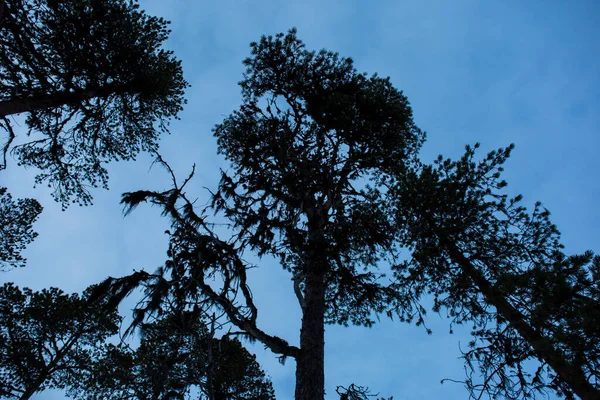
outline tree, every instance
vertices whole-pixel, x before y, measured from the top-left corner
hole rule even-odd
[[[18,199],[15,203],[5,187],[0,189],[0,268],[5,269],[23,266],[27,260],[22,257],[21,252],[38,234],[32,230],[32,225],[37,219],[42,210],[42,206],[34,199]]]
[[[382,183],[411,163],[425,136],[413,123],[411,109],[405,96],[393,87],[388,79],[357,73],[351,60],[327,51],[309,52],[292,29],[288,34],[264,37],[257,43],[252,43],[252,56],[244,61],[246,69],[241,85],[243,105],[214,129],[220,151],[231,163],[232,173],[223,172],[220,186],[213,196],[212,205],[205,210],[198,210],[183,191],[191,176],[180,184],[173,175],[173,188],[164,192],[142,191],[124,194],[123,201],[129,211],[144,201],[160,205],[172,221],[168,259],[164,267],[155,274],[139,273],[120,279],[110,278],[99,287],[118,300],[142,283],[156,299],[178,294],[191,302],[208,301],[223,311],[229,320],[249,337],[261,342],[282,358],[291,357],[296,361],[296,400],[324,399],[324,323],[373,325],[373,313],[381,313],[391,306],[401,307],[405,301],[376,268],[381,259],[393,257],[394,221],[386,206],[386,188]],[[253,251],[260,256],[274,256],[292,276],[302,313],[302,325],[299,348],[262,330],[257,324],[257,310],[247,283],[247,271],[251,266],[241,257],[244,251]],[[208,211],[221,212],[231,223],[232,239],[220,239],[207,220]],[[141,311],[151,313],[153,308],[147,307]]]
[[[395,269],[399,287],[410,297],[419,298],[425,293],[434,294],[434,311],[446,310],[453,323],[473,323],[473,340],[464,355],[469,375],[466,383],[473,399],[488,393],[491,398],[534,398],[537,393],[550,389],[571,399],[576,395],[583,399],[599,399],[600,393],[600,257],[589,253],[568,257],[563,253],[558,230],[550,221],[549,212],[537,202],[531,214],[520,204],[522,197],[509,198],[502,190],[507,184],[499,178],[504,164],[513,146],[492,152],[481,162],[474,160],[476,147],[468,147],[464,156],[458,161],[444,160],[441,155],[433,165],[420,165],[406,171],[392,190],[396,198],[397,224],[402,231],[403,243],[412,249],[413,259],[398,265]],[[528,368],[526,361],[537,360],[539,364],[535,373]],[[483,377],[482,383],[474,382],[473,375]]]
[[[83,378],[73,384],[68,393],[71,397],[85,399],[145,399],[149,400],[190,398],[189,393],[192,388],[199,389],[207,400],[274,400],[273,388],[253,356],[236,340],[225,337],[221,339],[213,338],[206,324],[195,312],[187,311],[161,317],[154,322],[146,324],[142,327],[142,339],[138,348],[134,350],[123,344],[117,345],[107,344],[101,355],[91,363]]]
[[[76,294],[68,295],[56,288],[45,289],[40,292],[34,292],[27,288],[21,290],[10,282],[0,287],[0,394],[3,398],[24,400],[31,398],[34,394],[47,388],[65,388],[68,382],[79,379],[80,374],[87,368],[95,352],[105,339],[118,331],[118,315],[97,303],[91,304],[83,297]]]
[[[184,102],[183,91],[188,86],[183,78],[181,64],[172,53],[161,48],[169,33],[166,20],[146,15],[134,0],[0,0],[0,123],[9,135],[2,148],[2,168],[6,168],[6,157],[10,149],[20,165],[41,169],[35,184],[46,182],[54,188],[54,197],[66,207],[70,203],[91,204],[90,187],[107,187],[108,176],[104,164],[110,161],[134,159],[139,152],[156,150],[159,135],[166,131],[169,119],[177,116]],[[27,113],[28,136],[35,135],[30,141],[12,146],[17,136],[7,116]]]

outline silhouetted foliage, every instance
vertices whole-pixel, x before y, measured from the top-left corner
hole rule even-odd
[[[65,388],[72,382],[80,379],[82,373],[87,370],[98,349],[104,342],[107,337],[117,333],[119,318],[115,311],[110,311],[99,303],[89,304],[84,296],[64,294],[60,289],[52,288],[36,292],[26,288],[22,290],[10,283],[0,286],[0,397],[8,399],[28,399],[36,393],[48,388]]]
[[[253,356],[236,340],[213,338],[204,321],[199,319],[197,313],[189,311],[163,316],[155,322],[144,324],[141,329],[141,343],[134,351],[125,344],[114,345],[110,344],[106,345],[101,355],[91,363],[83,378],[69,390],[68,395],[75,398],[86,399],[132,399],[149,400],[198,398],[196,394],[190,398],[190,391],[194,389],[200,390],[201,399],[216,400],[270,400],[274,399],[272,386]]]
[[[38,168],[42,171],[36,178],[36,184],[46,182],[54,188],[54,197],[66,207],[69,203],[90,204],[92,200],[88,187],[107,186],[108,175],[103,164],[110,161],[134,159],[139,152],[156,150],[159,134],[166,131],[169,119],[177,116],[184,102],[183,91],[188,86],[183,78],[181,65],[171,52],[160,48],[169,35],[166,20],[144,14],[135,0],[0,0],[0,124],[9,135],[3,146],[2,168],[6,167],[6,156],[9,149],[21,166]],[[20,113],[27,113],[26,123],[32,139],[12,147],[17,136],[7,116]]]
[[[474,399],[488,394],[490,398],[535,398],[536,394],[550,389],[571,399],[575,393],[583,399],[600,399],[600,258],[590,252],[569,258],[563,254],[558,230],[550,221],[549,212],[538,203],[530,213],[520,204],[521,196],[510,198],[502,191],[507,182],[500,180],[503,164],[509,156],[512,147],[492,152],[480,162],[475,161],[476,146],[467,148],[464,156],[458,161],[445,160],[440,156],[433,165],[423,165],[407,172],[396,187],[398,226],[402,231],[405,244],[413,250],[413,259],[396,267],[399,288],[416,298],[426,294],[434,294],[434,311],[446,310],[453,324],[472,323],[474,339],[464,354],[468,376],[466,385]],[[531,367],[531,359],[539,362],[537,369]]]
[[[21,252],[27,245],[32,242],[37,235],[33,230],[32,225],[37,219],[42,210],[42,206],[34,199],[19,199],[14,201],[6,188],[0,188],[0,269],[7,269],[10,267],[20,267],[25,265],[26,260],[22,257]]]
[[[340,400],[369,400],[369,398],[377,397],[379,394],[371,394],[370,390],[367,387],[359,386],[355,384],[350,384],[347,388],[339,385],[336,389],[336,393],[340,396]],[[387,399],[382,397],[375,400],[393,400],[393,396]]]
[[[425,136],[414,124],[407,99],[384,78],[358,73],[350,60],[328,51],[308,52],[293,29],[286,35],[269,36],[251,44],[252,56],[244,61],[246,71],[241,82],[243,101],[242,106],[214,129],[220,151],[231,163],[232,171],[224,173],[209,210],[222,213],[232,224],[232,240],[221,240],[206,221],[207,210],[197,210],[183,192],[186,181],[180,185],[173,176],[173,189],[163,192],[144,191],[124,194],[123,200],[129,211],[144,200],[160,205],[173,222],[168,261],[157,277],[147,277],[146,285],[155,300],[171,295],[199,301],[208,301],[222,309],[230,321],[252,338],[260,341],[283,358],[293,356],[297,362],[296,399],[322,399],[324,395],[324,323],[373,325],[373,313],[382,312],[392,305],[402,307],[404,301],[376,269],[381,258],[392,258],[395,232],[392,216],[387,208],[384,182],[390,174],[397,174],[410,165]],[[276,257],[292,277],[303,314],[300,347],[290,346],[285,340],[262,331],[256,324],[257,310],[246,282],[246,270],[251,267],[240,255],[247,250]],[[121,280],[110,280],[109,284],[120,284]]]

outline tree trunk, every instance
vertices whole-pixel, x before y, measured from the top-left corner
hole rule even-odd
[[[56,108],[63,105],[76,104],[88,99],[100,97],[107,97],[116,93],[132,93],[136,92],[134,85],[113,84],[109,84],[97,88],[80,90],[72,92],[68,91],[57,92],[50,94],[43,94],[26,97],[17,97],[10,100],[0,101],[0,118],[5,117],[9,115],[29,112],[46,108]]]
[[[25,392],[19,397],[19,400],[26,400],[30,399],[39,387],[41,383],[39,384],[38,385],[37,382],[35,384],[30,386],[26,388]]]
[[[319,265],[313,265],[305,275],[305,293],[300,342],[300,350],[296,360],[296,377],[295,400],[324,400],[324,321],[325,299],[325,279],[324,269]]]
[[[462,269],[473,281],[488,302],[495,307],[500,314],[509,321],[510,325],[531,345],[540,359],[548,363],[561,379],[583,400],[600,400],[600,392],[589,382],[581,369],[571,365],[560,351],[554,348],[551,343],[527,322],[525,316],[508,301],[500,290],[493,286],[485,277],[459,250],[455,245],[446,241],[441,243],[448,249],[451,258],[460,265]]]

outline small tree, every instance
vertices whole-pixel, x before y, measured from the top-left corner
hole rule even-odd
[[[31,398],[34,394],[47,388],[65,388],[72,380],[78,380],[82,372],[88,368],[96,350],[102,345],[106,338],[117,332],[119,319],[115,311],[110,311],[98,303],[92,304],[76,294],[68,295],[56,288],[35,292],[27,288],[21,290],[10,282],[0,287],[0,394],[3,398],[24,400]]]
[[[243,105],[214,129],[220,151],[231,163],[232,172],[223,172],[219,190],[213,195],[212,209],[222,213],[232,224],[233,240],[222,240],[214,233],[203,212],[195,208],[184,192],[185,183],[179,184],[173,176],[174,189],[163,192],[144,191],[125,194],[123,202],[131,209],[145,200],[161,205],[173,221],[168,262],[156,276],[135,274],[128,278],[108,280],[102,287],[120,299],[140,282],[145,282],[156,297],[177,293],[193,301],[209,301],[224,311],[228,319],[248,336],[263,343],[282,358],[293,357],[296,362],[296,400],[324,399],[324,323],[373,325],[373,313],[382,312],[391,305],[401,307],[404,301],[376,269],[379,261],[392,253],[395,234],[392,216],[386,209],[385,180],[411,163],[425,136],[414,124],[408,101],[387,79],[358,73],[351,60],[327,51],[308,52],[293,30],[286,34],[261,38],[260,42],[251,44],[252,56],[244,61],[246,71],[241,82]],[[247,283],[248,264],[241,257],[242,252],[251,250],[260,256],[274,256],[292,276],[302,313],[302,325],[299,348],[261,330],[257,323],[257,310]]]
[[[188,311],[164,316],[152,323],[144,324],[141,330],[142,339],[138,348],[134,350],[123,344],[117,345],[108,344],[98,358],[92,361],[83,377],[72,385],[68,393],[71,397],[83,399],[144,399],[151,400],[192,398],[189,394],[192,389],[200,390],[203,399],[214,400],[274,400],[273,388],[253,356],[236,340],[213,338],[204,320],[200,320],[197,312]]]
[[[41,171],[35,183],[48,182],[54,189],[54,197],[66,207],[69,202],[88,204],[92,201],[87,187],[106,186],[108,177],[103,164],[110,161],[134,159],[139,152],[156,150],[159,133],[165,132],[169,119],[177,116],[184,102],[183,91],[187,85],[183,78],[181,65],[171,52],[160,48],[169,35],[166,20],[146,15],[133,0],[0,0],[0,123],[9,135],[3,146],[1,168],[6,168],[6,155],[10,149],[20,165],[38,167]],[[28,135],[36,134],[34,139],[12,147],[17,136],[7,116],[27,113]]]
[[[549,213],[537,202],[531,214],[520,204],[521,196],[510,198],[501,191],[507,182],[500,180],[503,165],[513,146],[490,153],[484,160],[477,162],[474,156],[477,146],[469,148],[459,161],[444,160],[441,155],[433,165],[422,165],[406,172],[391,190],[396,198],[397,221],[406,245],[413,249],[413,259],[396,267],[398,286],[408,296],[419,298],[425,293],[434,295],[434,311],[446,310],[453,323],[473,323],[475,339],[464,356],[469,374],[466,385],[474,399],[486,393],[492,398],[534,398],[537,393],[550,389],[569,398],[600,399],[600,258],[588,252],[583,255],[568,257],[563,254],[558,231],[549,219]],[[539,366],[534,373],[526,364],[527,360],[539,360]]]

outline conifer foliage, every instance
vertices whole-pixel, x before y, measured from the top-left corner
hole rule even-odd
[[[88,186],[106,186],[108,177],[103,164],[110,161],[134,159],[140,151],[156,150],[158,136],[166,130],[169,120],[177,115],[184,103],[183,90],[188,86],[183,78],[181,65],[171,52],[161,48],[169,33],[166,20],[145,14],[134,0],[0,0],[0,123],[9,136],[2,146],[2,167],[6,167],[6,157],[10,151],[21,166],[40,168],[36,183],[46,182],[54,188],[54,197],[65,206],[71,202],[86,204],[91,202]],[[27,138],[15,130],[8,116],[26,114]]]
[[[197,398],[211,400],[274,400],[272,384],[251,354],[235,339],[224,338],[218,339],[213,337],[206,322],[195,311],[166,314],[151,323],[144,324],[141,329],[141,341],[138,347],[134,349],[123,343],[117,345],[107,344],[92,362],[79,381],[74,383],[68,393],[71,397],[79,399],[188,399]]]
[[[42,210],[42,206],[34,199],[21,199],[13,200],[12,196],[8,193],[6,188],[0,188],[0,269],[5,270],[15,267],[21,267],[25,265],[26,259],[21,255],[21,251],[30,243],[34,240],[37,235],[33,230],[33,224],[37,219]]]
[[[600,257],[590,252],[581,255],[567,256],[563,252],[558,230],[550,221],[550,212],[537,203],[530,213],[521,204],[522,196],[510,198],[503,190],[507,183],[500,179],[503,166],[514,146],[491,152],[481,162],[474,159],[477,146],[467,146],[464,156],[458,162],[439,157],[433,165],[420,165],[405,173],[392,190],[396,200],[397,222],[405,245],[412,249],[413,259],[396,266],[395,270],[399,288],[408,296],[419,298],[425,294],[434,294],[434,311],[445,310],[454,324],[473,324],[473,340],[464,354],[468,375],[465,383],[474,399],[487,394],[492,398],[530,399],[550,389],[569,398],[600,399]]]
[[[117,333],[120,319],[115,310],[106,309],[101,303],[90,304],[87,300],[88,291],[82,296],[77,294],[69,295],[56,288],[45,289],[39,292],[26,288],[22,290],[11,283],[7,283],[0,287],[0,397],[7,399],[29,399],[35,394],[48,388],[64,389],[81,379],[82,373],[89,368],[100,347],[107,338]]]

